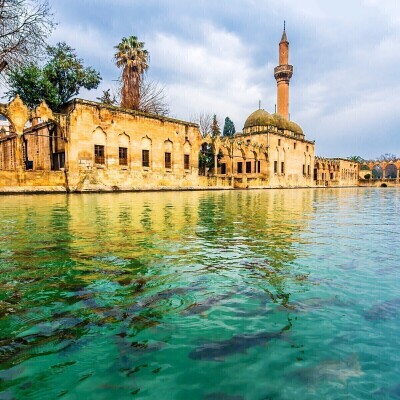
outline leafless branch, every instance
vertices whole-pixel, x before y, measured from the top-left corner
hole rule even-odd
[[[158,83],[153,81],[142,80],[140,86],[140,97],[139,110],[146,112],[164,116],[168,116],[170,112],[166,94],[165,92],[165,88]]]
[[[199,125],[199,129],[202,136],[204,137],[208,134],[211,134],[212,126],[213,116],[211,113],[202,111],[204,112],[200,112],[198,116],[194,117],[193,122],[197,123]]]
[[[49,0],[0,0],[0,73],[7,68],[37,60],[42,55],[46,45],[45,40],[51,32],[55,25],[48,1]]]

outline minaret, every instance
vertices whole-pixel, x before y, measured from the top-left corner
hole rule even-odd
[[[293,74],[293,66],[288,64],[289,60],[289,43],[287,39],[285,28],[285,22],[284,24],[284,29],[281,40],[279,44],[279,65],[274,70],[274,75],[277,82],[277,113],[287,119],[289,119],[289,81]]]

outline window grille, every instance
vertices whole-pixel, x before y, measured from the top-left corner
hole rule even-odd
[[[124,147],[119,147],[119,165],[127,166],[128,164],[128,149]]]
[[[184,156],[184,169],[186,170],[190,169],[190,155],[186,154]]]
[[[142,166],[145,167],[149,167],[150,165],[150,151],[148,150],[142,150]]]
[[[95,145],[94,148],[95,160],[95,164],[103,164],[105,163],[104,146],[102,145]]]
[[[251,161],[247,161],[246,164],[246,173],[251,173],[252,171],[251,165]]]
[[[170,169],[171,169],[172,165],[171,160],[171,153],[169,152],[165,152],[165,168]]]

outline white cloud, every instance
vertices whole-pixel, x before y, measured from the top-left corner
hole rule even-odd
[[[185,0],[85,0],[54,0],[53,8],[60,24],[52,37],[52,42],[65,41],[76,49],[78,55],[101,72],[104,79],[97,93],[83,91],[81,95],[94,99],[102,90],[112,86],[119,73],[112,60],[115,44],[124,36],[133,34],[144,40],[151,55],[149,78],[159,80],[168,89],[172,114],[180,118],[187,118],[201,111],[216,112],[222,120],[227,115],[234,121],[237,129],[241,129],[246,117],[257,108],[259,98],[267,111],[273,112],[276,101],[276,85],[273,75],[273,67],[277,64],[278,46],[283,20],[287,20],[291,57],[296,72],[291,82],[291,117],[304,128],[310,139],[317,139],[317,152],[329,155],[359,154],[368,158],[383,152],[400,153],[400,138],[396,131],[400,121],[397,106],[400,102],[400,75],[397,67],[400,61],[400,2],[396,0],[368,0],[338,1],[303,0],[297,3],[290,0],[222,0],[218,2],[207,0],[192,2]]]
[[[209,24],[205,24],[202,28],[203,42],[194,43],[172,35],[159,32],[147,40],[152,52],[151,67],[163,70],[163,75],[169,76],[166,84],[170,97],[173,110],[181,110],[185,118],[202,110],[208,110],[219,115],[221,119],[228,115],[237,122],[237,129],[241,126],[245,117],[256,108],[258,99],[265,98],[270,105],[274,104],[273,96],[266,97],[263,93],[267,90],[262,86],[265,75],[273,69],[270,65],[255,67],[251,62],[250,49],[244,45],[237,35]]]

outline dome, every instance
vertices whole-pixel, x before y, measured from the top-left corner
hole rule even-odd
[[[257,126],[261,126],[276,125],[275,121],[272,115],[262,109],[259,109],[252,113],[247,119],[244,126],[244,129],[253,127]]]
[[[275,126],[279,127],[278,128],[278,129],[287,130],[291,130],[290,127],[290,122],[286,119],[280,115],[275,113],[274,115],[273,113],[273,117],[275,121]]]
[[[302,128],[297,124],[295,122],[289,121],[290,126],[292,127],[289,129],[295,133],[303,135],[304,134]]]
[[[276,126],[280,129],[287,130],[291,131],[297,134],[304,135],[303,131],[299,125],[293,122],[286,119],[280,115],[278,114],[273,114],[273,118],[274,118],[276,122]]]

